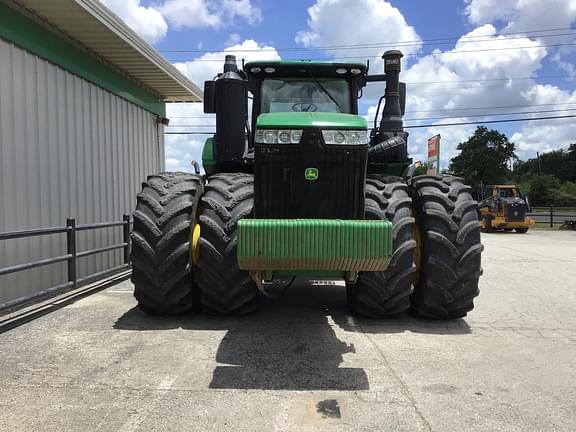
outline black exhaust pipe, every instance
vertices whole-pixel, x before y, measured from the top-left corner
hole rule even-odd
[[[238,70],[235,55],[226,55],[223,71],[215,82],[215,97],[216,131],[214,139],[214,159],[219,162],[229,162],[241,160],[246,150],[247,136],[246,130],[247,120],[247,86],[242,72]]]
[[[401,59],[404,55],[399,50],[389,50],[384,53],[383,57],[386,80],[385,99],[385,103],[380,124],[380,130],[383,132],[403,132],[403,123],[400,99],[400,90],[399,77],[401,69]]]
[[[383,55],[386,84],[385,93],[385,102],[379,127],[372,133],[372,145],[369,151],[369,159],[376,162],[404,162],[408,160],[407,149],[407,143],[408,133],[405,132],[403,126],[403,103],[400,85],[399,77],[401,69],[401,59],[403,55],[399,50],[388,50]]]

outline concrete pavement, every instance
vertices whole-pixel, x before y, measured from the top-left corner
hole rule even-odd
[[[531,231],[527,234],[503,233],[483,234],[485,270],[476,307],[465,319],[448,322],[431,322],[406,315],[390,321],[355,319],[346,314],[344,289],[340,286],[294,286],[283,298],[263,300],[260,313],[240,318],[217,318],[202,314],[170,318],[145,316],[135,306],[130,282],[124,282],[0,335],[0,431],[257,431],[325,430],[336,431],[576,431],[576,232]]]

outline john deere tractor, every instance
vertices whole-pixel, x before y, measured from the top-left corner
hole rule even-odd
[[[411,176],[414,167],[407,153],[408,134],[402,129],[406,86],[399,81],[402,52],[389,50],[383,55],[385,74],[368,75],[367,64],[300,61],[251,61],[239,69],[234,56],[226,56],[222,74],[204,84],[204,112],[216,114],[216,134],[206,141],[203,152],[204,175],[180,172],[150,175],[137,199],[132,238],[133,283],[140,309],[153,314],[176,314],[199,308],[222,314],[244,314],[255,310],[260,293],[278,295],[298,276],[320,279],[340,278],[346,282],[348,303],[352,313],[370,317],[391,317],[410,308],[423,317],[442,319],[460,318],[473,308],[473,300],[477,293],[482,249],[476,203],[459,177]],[[367,82],[386,82],[385,95],[380,99],[373,129],[358,112],[358,100]]]

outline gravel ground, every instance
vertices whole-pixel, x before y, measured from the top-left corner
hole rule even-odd
[[[385,321],[354,319],[346,314],[344,287],[297,284],[283,298],[263,300],[260,313],[241,318],[219,318],[200,315],[171,318],[147,317],[136,309],[130,282],[123,282],[0,335],[0,431],[300,431],[328,430],[333,431],[576,431],[576,232],[531,231],[527,234],[501,233],[483,235],[485,271],[475,309],[465,319],[448,322],[423,321],[408,315]]]

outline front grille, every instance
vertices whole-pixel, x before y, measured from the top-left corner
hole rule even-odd
[[[323,144],[320,129],[304,129],[300,145],[277,145],[255,144],[255,217],[268,219],[285,218],[348,219],[364,219],[364,191],[366,172],[368,146],[342,146],[336,145],[328,146]],[[308,168],[314,169],[311,174],[317,171],[317,180],[307,179],[305,174]]]
[[[524,221],[526,213],[526,205],[522,202],[515,202],[513,203],[506,203],[505,208],[505,217],[506,221],[513,222],[519,222]]]

